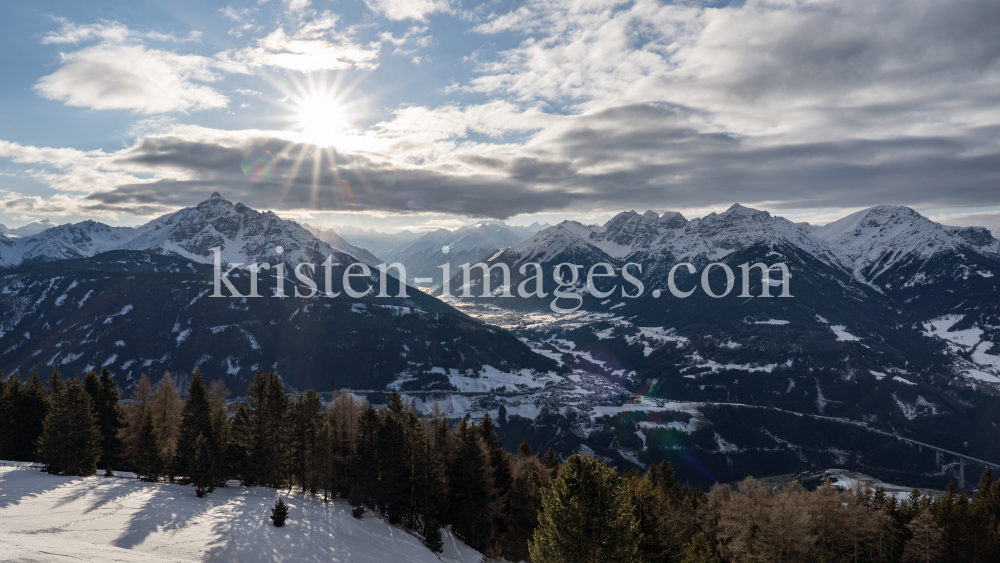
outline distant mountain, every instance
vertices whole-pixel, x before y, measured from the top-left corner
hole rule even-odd
[[[520,227],[516,232],[502,222],[484,221],[476,224],[465,226],[455,230],[440,229],[427,233],[412,241],[393,248],[385,257],[387,262],[404,264],[409,282],[421,278],[434,280],[420,285],[441,285],[443,271],[440,266],[447,263],[451,272],[456,272],[461,264],[478,262],[522,240],[525,229]]]
[[[42,220],[29,223],[21,227],[10,229],[0,224],[0,234],[8,234],[22,237],[37,234],[47,229],[57,226],[56,224],[47,219]]]
[[[419,237],[423,233],[406,230],[394,233],[384,233],[371,228],[366,230],[347,225],[325,229],[303,225],[321,240],[328,241],[328,237],[340,237],[344,240],[368,250],[373,254],[381,258],[388,254],[392,249],[402,244],[408,243]]]
[[[90,221],[53,227],[34,235],[19,237],[0,235],[0,267],[11,267],[38,262],[89,257],[112,250],[137,250],[182,257],[198,263],[209,264],[214,258],[210,249],[217,246],[224,247],[223,258],[228,263],[274,263],[279,260],[276,248],[281,246],[284,252],[280,259],[292,264],[305,261],[320,263],[330,254],[346,254],[371,265],[382,262],[363,249],[342,241],[324,242],[293,221],[283,220],[270,211],[261,213],[238,203],[234,205],[214,192],[210,198],[194,206],[161,217],[139,227],[111,227],[102,223]]]
[[[21,237],[0,235],[0,267],[14,267],[22,264],[88,257],[117,248],[135,237],[136,229],[129,227],[111,227],[102,223],[88,220],[80,223],[63,225],[47,229],[36,234]]]

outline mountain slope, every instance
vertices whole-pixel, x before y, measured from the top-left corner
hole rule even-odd
[[[385,256],[387,263],[400,262],[406,269],[407,277],[410,282],[415,278],[429,278],[435,280],[430,285],[440,285],[442,281],[442,271],[439,266],[447,263],[452,272],[456,271],[461,264],[477,262],[522,240],[522,236],[501,222],[482,222],[454,230],[440,229],[425,234],[413,241],[396,247]]]
[[[382,262],[363,249],[340,240],[325,243],[293,221],[283,220],[272,212],[259,212],[240,204],[233,204],[216,193],[197,205],[161,217],[139,227],[111,227],[93,220],[50,228],[34,235],[22,237],[0,235],[0,266],[9,268],[36,262],[90,257],[111,250],[137,250],[177,256],[200,263],[211,263],[214,257],[209,249],[217,246],[223,247],[223,260],[229,263],[273,263],[280,260],[275,248],[282,247],[284,253],[279,257],[293,265],[302,262],[321,263],[327,256],[346,254],[373,266]]]
[[[25,377],[33,371],[46,372],[56,368],[71,376],[107,366],[126,389],[142,372],[188,374],[197,367],[213,377],[222,377],[232,389],[240,393],[256,369],[277,370],[293,388],[332,391],[342,387],[381,390],[401,377],[415,376],[438,367],[473,374],[488,365],[506,371],[555,369],[554,362],[536,354],[504,331],[473,321],[439,301],[411,288],[408,298],[349,297],[279,298],[213,298],[212,267],[171,256],[132,251],[116,251],[85,259],[57,261],[23,266],[0,274],[0,306],[6,313],[0,321],[1,370]],[[243,296],[249,294],[249,276],[237,273],[232,283]],[[260,295],[274,295],[275,278],[260,276]],[[344,291],[338,267],[330,286],[336,292]],[[378,276],[361,280],[378,291]],[[396,295],[399,283],[390,279],[389,294]],[[321,274],[315,278],[321,289],[326,284]],[[286,282],[286,293],[293,294],[292,283]],[[295,287],[305,295],[307,287]]]

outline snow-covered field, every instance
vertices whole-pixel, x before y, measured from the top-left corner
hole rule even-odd
[[[0,561],[34,563],[90,561],[140,563],[190,562],[197,561],[253,563],[276,562],[477,562],[481,555],[444,530],[445,548],[440,557],[426,548],[420,539],[367,513],[361,521],[350,516],[350,506],[340,500],[328,504],[320,500],[262,487],[230,487],[218,489],[203,500],[196,498],[194,488],[171,484],[151,484],[116,478],[52,476],[24,466],[0,466]],[[290,507],[289,520],[283,528],[275,528],[267,518],[277,497],[285,498]]]

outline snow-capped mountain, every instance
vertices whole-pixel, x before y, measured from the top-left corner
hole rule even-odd
[[[812,235],[828,242],[846,258],[845,262],[857,276],[868,281],[879,283],[880,277],[896,268],[923,263],[938,255],[947,254],[957,255],[969,249],[985,255],[995,257],[1000,255],[1000,242],[983,227],[949,227],[933,222],[910,208],[897,206],[879,206],[860,211],[813,231]]]
[[[133,238],[119,247],[124,250],[138,250],[180,256],[199,263],[212,263],[213,257],[210,248],[221,247],[223,260],[230,263],[276,262],[282,260],[292,264],[303,262],[319,263],[330,254],[349,254],[360,249],[346,245],[338,247],[320,240],[296,222],[282,219],[272,212],[258,212],[239,203],[235,205],[214,192],[211,197],[195,206],[156,219],[138,228]],[[284,250],[280,257],[276,252],[278,246]]]
[[[88,257],[117,248],[134,237],[136,230],[130,227],[113,227],[97,222],[89,220],[74,224],[68,224],[50,228],[33,235],[20,237],[14,236],[0,235],[0,267],[13,267],[21,264],[47,261]]]
[[[455,230],[439,229],[425,234],[413,241],[396,247],[385,256],[387,263],[400,262],[406,269],[408,281],[417,278],[434,279],[433,285],[440,285],[442,280],[442,270],[440,266],[447,263],[453,273],[461,264],[478,262],[522,240],[521,234],[512,230],[503,222],[485,221],[473,225],[465,226]]]
[[[21,227],[15,228],[8,228],[0,223],[0,235],[11,235],[21,237],[37,234],[47,229],[57,226],[59,226],[48,219],[45,219],[29,223]]]
[[[348,225],[334,227],[326,229],[307,225],[303,225],[320,239],[328,242],[339,239],[366,249],[376,256],[381,257],[387,255],[393,248],[413,241],[423,233],[406,230],[394,233],[385,233],[372,229],[363,229]]]
[[[382,262],[365,250],[340,240],[333,243],[322,241],[294,221],[282,219],[272,212],[258,212],[239,203],[235,205],[214,192],[210,198],[194,206],[155,219],[139,227],[113,227],[94,221],[87,221],[50,228],[31,236],[0,235],[0,267],[14,267],[26,263],[88,257],[112,250],[137,250],[177,256],[202,264],[212,263],[214,257],[210,249],[217,246],[222,248],[222,257],[225,262],[245,264],[284,261],[293,264],[304,262],[321,263],[326,256],[345,254],[372,265]],[[279,246],[284,250],[280,256],[276,251]]]

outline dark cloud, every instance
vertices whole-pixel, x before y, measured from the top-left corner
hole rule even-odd
[[[853,207],[887,203],[957,207],[1000,205],[1000,152],[980,150],[1000,133],[1000,128],[983,128],[964,138],[933,137],[764,145],[759,140],[718,133],[704,133],[680,124],[675,112],[631,106],[573,120],[558,134],[545,139],[546,152],[536,157],[462,154],[454,160],[472,167],[439,165],[434,168],[399,167],[370,155],[319,152],[319,173],[314,177],[315,148],[268,137],[247,139],[239,146],[167,136],[146,138],[117,162],[181,179],[123,185],[111,191],[91,193],[82,203],[88,210],[143,213],[194,204],[215,190],[257,208],[281,210],[304,209],[324,211],[423,211],[480,217],[506,218],[517,214],[563,210],[690,207],[716,205],[720,202],[767,202],[774,208]],[[240,165],[247,151],[256,148],[285,156],[278,158],[271,176],[256,182],[245,175]],[[295,173],[296,156],[305,153]]]

